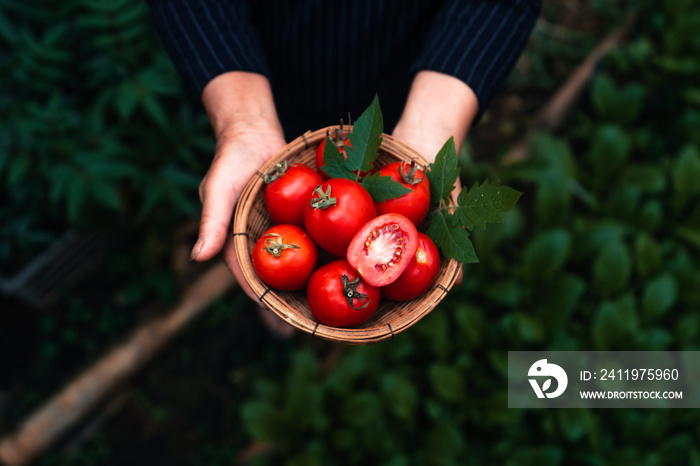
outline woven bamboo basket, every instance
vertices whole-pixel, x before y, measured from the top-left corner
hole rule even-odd
[[[263,195],[265,187],[263,174],[283,160],[305,164],[315,169],[315,154],[317,147],[326,136],[328,130],[336,127],[332,126],[312,132],[308,132],[291,142],[266,164],[249,182],[242,193],[235,212],[233,228],[233,239],[237,255],[244,277],[263,304],[285,321],[299,330],[330,341],[357,345],[375,343],[391,337],[409,328],[434,309],[452,287],[459,273],[460,264],[456,261],[441,259],[441,267],[437,278],[429,290],[421,296],[411,301],[399,302],[383,299],[375,313],[368,321],[354,328],[340,328],[327,326],[317,322],[308,308],[305,291],[285,292],[271,289],[259,279],[252,266],[251,253],[255,243],[264,232],[274,225],[266,209]],[[383,134],[383,139],[375,166],[379,168],[395,161],[415,161],[423,166],[427,164],[424,158],[407,145],[389,135]]]

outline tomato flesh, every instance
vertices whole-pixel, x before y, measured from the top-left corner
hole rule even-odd
[[[400,301],[408,301],[416,298],[420,296],[428,290],[435,280],[439,272],[440,266],[440,261],[439,252],[433,241],[427,235],[418,232],[418,246],[415,253],[411,259],[409,265],[403,273],[392,283],[382,288],[382,295],[389,299]]]
[[[307,299],[310,311],[317,321],[325,325],[336,327],[353,327],[365,322],[376,311],[381,297],[379,289],[369,285],[361,279],[345,259],[339,259],[320,267],[315,271],[308,282],[307,291]]]
[[[415,253],[418,245],[418,233],[414,224],[404,215],[392,213],[378,216],[368,222],[359,229],[348,246],[347,259],[350,264],[368,284],[379,287],[387,285],[395,281],[408,266],[412,257]]]

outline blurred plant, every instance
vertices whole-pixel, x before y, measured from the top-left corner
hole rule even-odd
[[[22,261],[17,259],[39,251],[58,234],[68,228],[94,229],[114,225],[116,217],[139,222],[156,220],[173,226],[179,218],[195,216],[199,210],[196,189],[200,179],[198,155],[212,150],[213,142],[204,113],[187,98],[179,80],[150,25],[146,3],[136,0],[108,2],[73,0],[46,7],[46,2],[1,0],[0,5],[0,41],[9,52],[0,56],[0,113],[4,116],[0,129],[0,174],[3,198],[0,261],[3,270],[16,268]]]

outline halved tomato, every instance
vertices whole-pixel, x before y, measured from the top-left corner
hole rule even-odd
[[[347,259],[350,264],[367,283],[377,287],[387,285],[395,281],[408,266],[418,246],[418,233],[416,227],[405,215],[393,213],[378,216],[364,224],[357,232],[349,244],[347,252]]]
[[[428,290],[435,280],[440,270],[440,261],[439,252],[433,241],[426,234],[418,232],[418,247],[409,264],[405,271],[401,274],[397,280],[381,289],[382,295],[390,299],[401,301],[408,301],[416,298],[420,296]]]

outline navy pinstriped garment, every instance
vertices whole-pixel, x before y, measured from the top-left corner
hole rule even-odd
[[[434,70],[455,76],[467,83],[478,96],[481,115],[521,54],[541,8],[540,0],[443,0],[355,0],[351,1],[295,0],[148,0],[154,23],[177,69],[197,97],[210,79],[226,71],[239,70],[258,72],[267,76],[271,82],[276,104],[287,138],[291,140],[307,130],[313,130],[333,124],[350,114],[356,119],[377,93],[384,115],[385,131],[390,132],[400,116],[414,74],[420,70]]]

